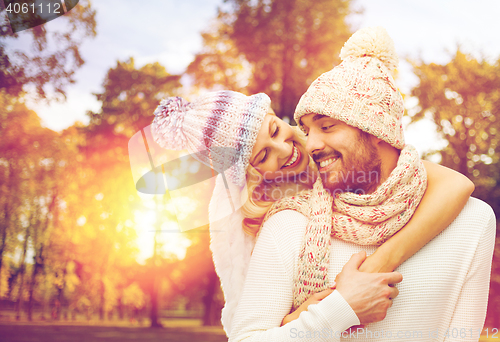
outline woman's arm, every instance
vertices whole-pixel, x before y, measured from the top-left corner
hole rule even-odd
[[[307,311],[307,308],[312,304],[317,304],[327,296],[332,293],[336,286],[332,286],[331,288],[314,294],[310,297],[303,303],[294,311],[283,318],[281,325],[282,326],[298,318],[303,311]]]
[[[426,191],[418,207],[409,222],[396,234],[378,248],[376,252],[369,256],[358,270],[366,272],[388,272],[392,271],[414,254],[443,230],[456,218],[463,208],[474,190],[474,185],[468,178],[453,170],[424,160],[428,183]]]

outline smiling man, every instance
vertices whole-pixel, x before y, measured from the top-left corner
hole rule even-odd
[[[390,72],[398,63],[392,41],[383,28],[367,28],[354,33],[341,52],[342,63],[313,82],[298,104],[294,118],[308,137],[306,148],[316,163],[321,174],[309,197],[296,196],[283,201],[263,225],[252,256],[243,294],[235,318],[230,341],[337,341],[342,338],[360,341],[404,339],[411,341],[447,341],[459,336],[461,341],[478,341],[486,313],[491,264],[495,233],[495,219],[492,209],[484,202],[471,198],[452,224],[398,268],[398,272],[373,274],[359,272],[358,267],[364,259],[364,251],[371,253],[376,251],[373,241],[384,241],[412,216],[422,196],[426,181],[426,174],[415,148],[405,145],[401,121],[404,111],[403,101]],[[281,317],[303,305],[313,294],[336,284],[336,290],[311,306],[296,319],[280,327]],[[383,223],[383,229],[374,234],[368,222]],[[310,212],[300,209],[305,197],[309,201]],[[364,325],[346,332],[346,329],[360,324]],[[354,221],[363,222],[360,227]]]
[[[302,127],[309,132],[306,149],[316,163],[325,187],[333,192],[355,192],[363,194],[373,192],[379,183],[381,174],[381,159],[376,145],[380,140],[369,134],[326,115],[316,114],[305,116],[301,121]],[[397,159],[398,152],[394,151],[393,159]],[[384,177],[388,176],[386,167]],[[329,146],[336,146],[335,149]]]

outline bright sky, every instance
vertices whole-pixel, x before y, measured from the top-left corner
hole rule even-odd
[[[80,51],[86,63],[76,74],[76,83],[68,89],[68,100],[64,103],[52,103],[48,105],[31,104],[46,126],[58,131],[70,126],[76,121],[87,122],[85,113],[89,110],[98,111],[100,107],[92,93],[101,91],[101,85],[108,69],[115,66],[117,61],[134,57],[138,66],[157,61],[164,65],[171,74],[182,73],[201,48],[201,31],[207,28],[223,0],[152,0],[141,2],[130,0],[99,0],[92,3],[97,12],[97,37],[84,43]],[[460,43],[464,51],[480,56],[496,59],[500,58],[500,43],[497,36],[500,31],[500,0],[358,0],[353,2],[355,8],[364,8],[363,14],[349,18],[354,28],[379,25],[385,27],[393,39],[400,58],[400,75],[397,81],[402,92],[408,92],[417,81],[405,59],[422,57],[427,62],[447,63]],[[423,121],[407,127],[405,139],[422,153],[432,148],[442,146],[432,123]],[[45,25],[56,25],[57,20]]]
[[[97,12],[97,37],[84,43],[81,54],[87,63],[77,72],[77,82],[69,89],[67,102],[32,106],[42,118],[45,125],[55,130],[60,130],[71,125],[76,121],[88,122],[85,113],[89,110],[98,111],[100,106],[91,92],[101,92],[101,85],[108,69],[115,66],[117,60],[125,60],[133,55],[139,66],[156,61],[164,65],[170,73],[182,73],[201,47],[200,31],[206,29],[216,14],[217,6],[222,5],[222,0],[152,0],[139,4],[131,0],[102,0],[92,3]],[[405,59],[421,57],[427,62],[446,63],[456,49],[457,44],[461,44],[464,50],[479,56],[494,58],[500,57],[500,44],[498,40],[500,5],[500,0],[479,0],[474,2],[467,0],[359,0],[353,2],[355,8],[364,8],[363,14],[349,18],[355,28],[378,25],[384,26],[392,37],[401,60],[398,84],[403,92],[407,92],[417,81]],[[407,131],[407,140],[423,152],[436,146],[437,136],[432,133],[433,127],[428,121],[412,125]]]

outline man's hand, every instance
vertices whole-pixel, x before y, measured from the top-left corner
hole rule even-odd
[[[363,251],[353,255],[349,261],[344,266],[342,270],[335,279],[337,290],[352,308],[360,320],[361,324],[371,323],[383,320],[385,318],[388,308],[392,306],[392,300],[398,295],[399,291],[391,285],[398,283],[402,281],[402,276],[399,272],[383,273],[365,273],[358,270],[360,266],[366,258],[366,252]]]

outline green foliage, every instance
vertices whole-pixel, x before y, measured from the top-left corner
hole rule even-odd
[[[440,153],[442,157],[442,164],[458,171],[469,177],[476,184],[476,189],[473,195],[484,200],[494,208],[496,215],[500,215],[500,189],[497,185],[500,179],[500,168],[498,148],[500,128],[500,60],[493,64],[475,59],[458,50],[453,59],[446,65],[414,63],[414,71],[420,81],[419,85],[413,89],[411,95],[418,97],[419,105],[412,118],[413,121],[426,117],[434,121],[441,136],[449,143]]]
[[[345,19],[351,12],[349,0],[261,0],[257,1],[243,0],[227,0],[225,10],[219,10],[216,26],[203,35],[204,43],[203,51],[198,55],[188,68],[187,72],[194,76],[198,85],[209,88],[217,86],[250,93],[265,92],[274,100],[273,106],[278,116],[291,118],[298,100],[312,81],[322,73],[328,71],[339,61],[338,56],[340,49],[351,33]]]

